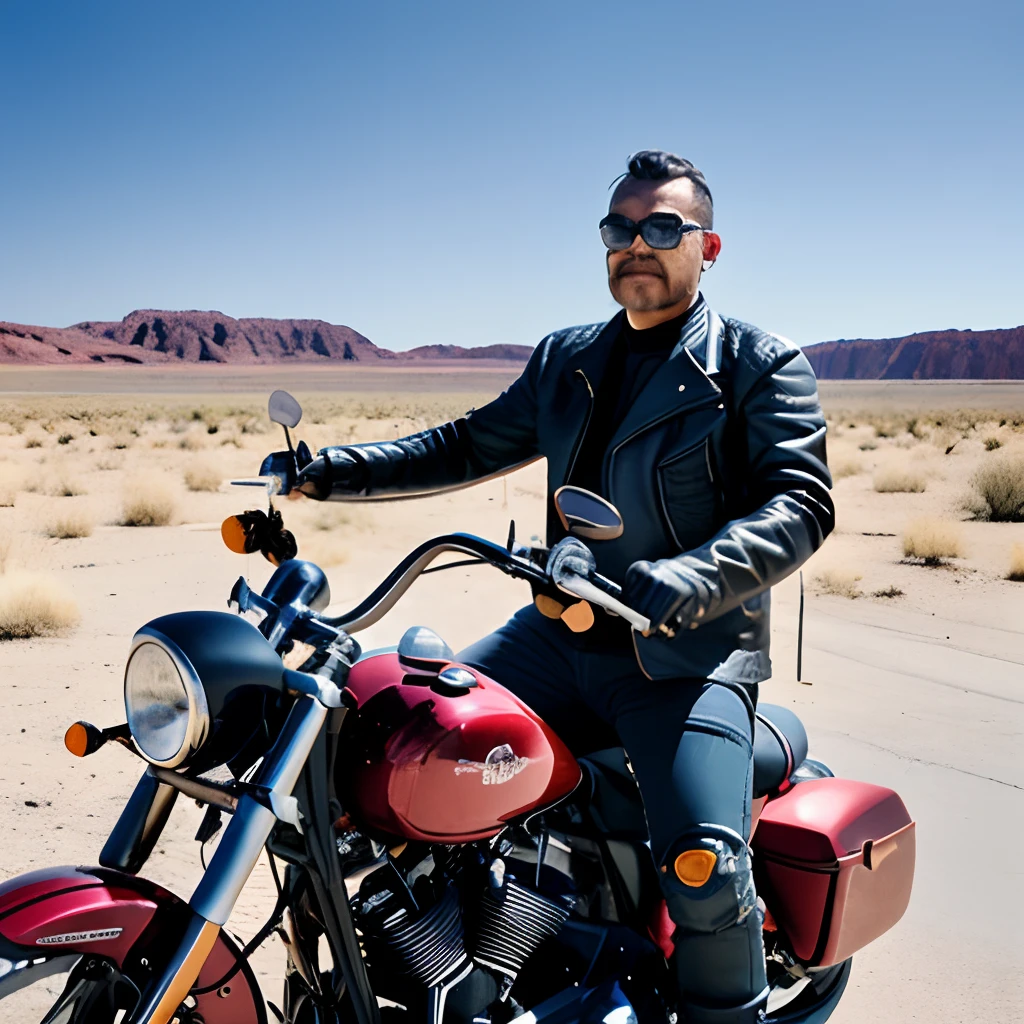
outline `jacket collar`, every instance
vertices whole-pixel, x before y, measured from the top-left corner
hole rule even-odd
[[[710,309],[701,294],[691,316],[683,326],[679,340],[663,365],[654,373],[617,428],[611,442],[612,449],[656,422],[721,397],[721,391],[710,378],[707,371],[716,372],[721,342],[721,320]],[[592,389],[596,391],[603,376],[612,344],[620,330],[625,314],[623,309],[608,322],[593,341],[582,350],[576,360],[570,361],[569,369],[582,371]]]

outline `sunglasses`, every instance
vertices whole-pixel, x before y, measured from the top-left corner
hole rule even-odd
[[[679,245],[684,235],[703,229],[700,225],[682,220],[678,215],[670,213],[653,213],[640,221],[635,222],[619,214],[610,214],[600,221],[599,227],[602,240],[607,249],[614,251],[621,251],[630,248],[638,233],[649,247],[656,249],[674,249]]]

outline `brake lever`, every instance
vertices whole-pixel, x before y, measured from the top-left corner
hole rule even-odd
[[[244,576],[240,576],[232,588],[227,601],[229,609],[234,605],[240,615],[252,610],[261,611],[265,616],[275,614],[280,608],[268,599],[252,591]]]

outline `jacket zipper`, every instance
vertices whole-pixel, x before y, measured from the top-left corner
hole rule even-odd
[[[571,453],[569,464],[563,483],[568,484],[574,470],[580,449],[591,419],[595,402],[595,397],[593,389],[583,370],[578,368],[573,372],[580,377],[586,385],[589,397],[586,416]]]

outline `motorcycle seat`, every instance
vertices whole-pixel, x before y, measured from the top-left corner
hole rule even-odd
[[[756,715],[753,749],[753,787],[755,799],[772,794],[785,785],[797,767],[806,759],[808,752],[808,741],[805,729],[799,718],[787,708],[769,704],[758,704]]]

